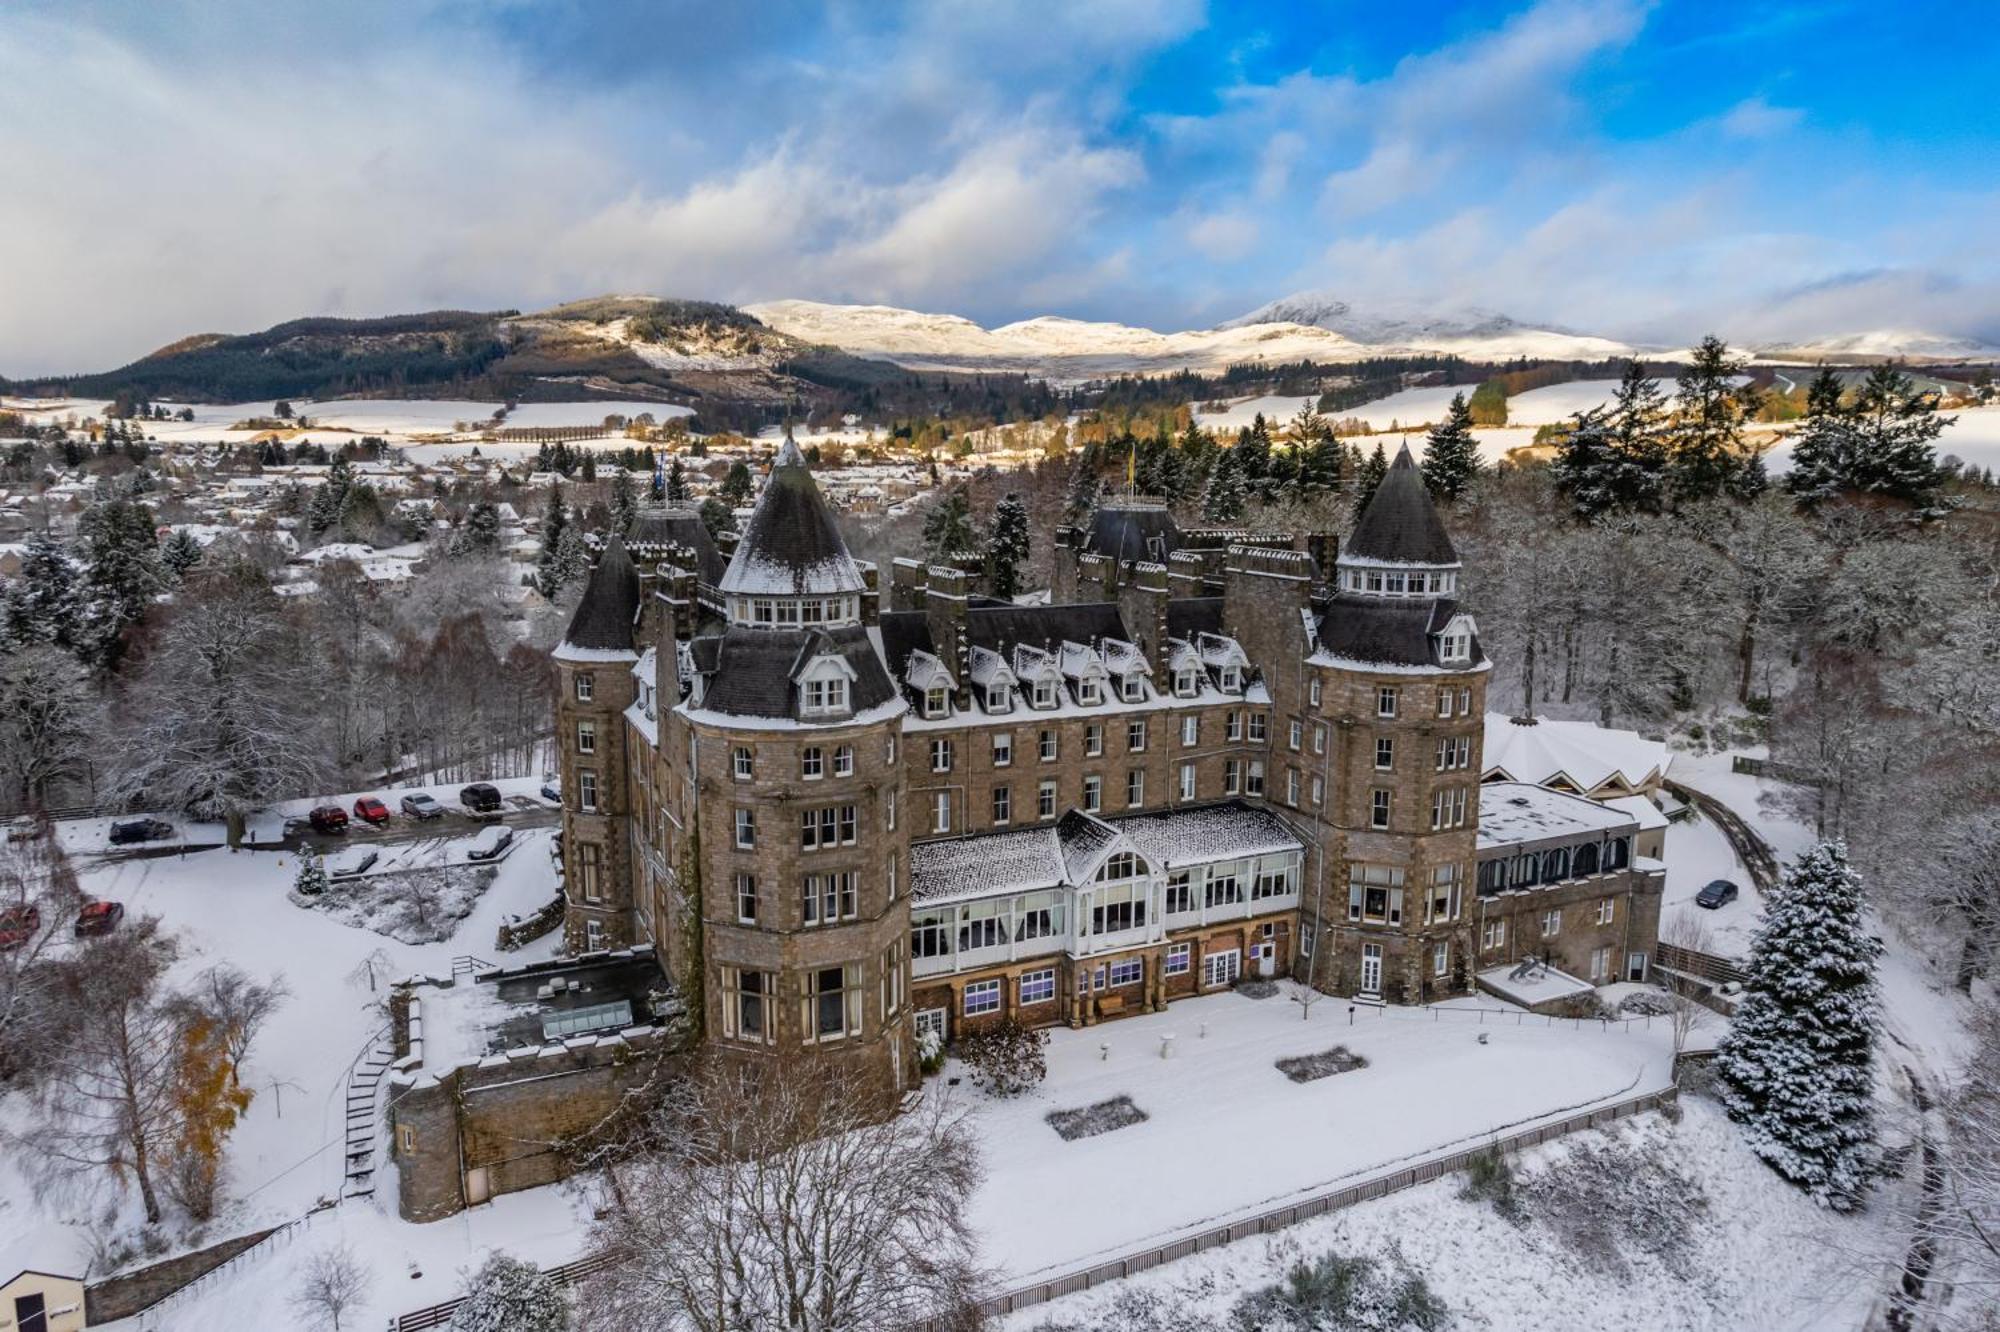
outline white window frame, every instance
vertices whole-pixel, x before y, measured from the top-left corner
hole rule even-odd
[[[1039,820],[1048,820],[1056,818],[1057,784],[1054,780],[1045,780],[1039,783],[1037,798],[1037,815]]]
[[[961,999],[961,1014],[967,1018],[977,1017],[999,1012],[1002,1006],[1001,982],[998,978],[972,982],[965,986]]]
[[[1170,944],[1166,950],[1164,974],[1168,976],[1186,975],[1192,968],[1192,946],[1189,942]]]

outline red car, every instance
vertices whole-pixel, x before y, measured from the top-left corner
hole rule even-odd
[[[7,951],[20,947],[28,942],[39,928],[41,923],[39,908],[30,902],[13,906],[0,911],[0,951]]]
[[[338,805],[327,805],[313,808],[309,813],[308,818],[310,825],[316,832],[325,833],[344,832],[349,822],[347,814]]]
[[[82,908],[74,925],[75,937],[99,936],[108,934],[117,928],[123,917],[125,909],[121,903],[109,901],[91,901]]]
[[[353,807],[354,817],[372,825],[382,825],[387,823],[391,817],[389,809],[382,801],[373,797],[364,797],[357,800]]]

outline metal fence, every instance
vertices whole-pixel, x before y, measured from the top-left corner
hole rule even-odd
[[[391,1332],[419,1332],[448,1325],[465,1297],[461,1296],[391,1319],[388,1325]],[[608,1252],[600,1252],[557,1267],[546,1269],[545,1274],[558,1288],[567,1287],[610,1265],[616,1256]]]
[[[1656,965],[1697,977],[1718,984],[1733,982],[1740,983],[1745,979],[1744,969],[1738,961],[1660,941],[1655,948]]]

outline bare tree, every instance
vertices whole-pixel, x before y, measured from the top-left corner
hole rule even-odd
[[[281,973],[266,983],[259,983],[231,963],[222,963],[201,973],[188,997],[216,1024],[230,1061],[229,1075],[232,1086],[240,1083],[240,1069],[260,1030],[291,993]]]
[[[365,1301],[373,1279],[346,1243],[334,1243],[316,1252],[305,1264],[302,1279],[291,1295],[290,1303],[302,1320],[311,1326],[340,1332],[343,1319]]]
[[[963,1114],[943,1095],[929,1095],[916,1110],[886,1117],[883,1094],[831,1062],[810,1059],[772,1069],[716,1060],[697,1068],[640,1127],[644,1148],[605,1169],[593,1239],[618,1260],[581,1290],[582,1325],[624,1332],[671,1327],[697,1332],[787,1329],[796,1332],[851,1332],[940,1320],[951,1326],[972,1326],[979,1273],[965,1210],[981,1174]]]
[[[1673,1048],[1676,1058],[1685,1051],[1689,1038],[1703,1008],[1701,998],[1709,988],[1701,979],[1681,968],[1666,968],[1663,973],[1671,1004],[1670,1019]],[[1688,953],[1709,954],[1714,950],[1710,930],[1688,909],[1684,907],[1673,916],[1662,936],[1662,942]]]
[[[12,1076],[26,1051],[27,1034],[41,1023],[58,975],[52,957],[84,899],[68,861],[56,841],[52,827],[45,818],[38,823],[34,836],[26,841],[0,845],[0,914],[8,915],[30,931],[23,943],[0,953],[0,1080]]]

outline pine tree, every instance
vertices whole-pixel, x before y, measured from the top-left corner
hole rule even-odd
[[[1422,469],[1426,485],[1435,498],[1449,502],[1457,500],[1466,494],[1481,472],[1481,465],[1473,432],[1471,413],[1464,394],[1453,395],[1445,420],[1432,428],[1427,437]]]
[[[1233,523],[1242,519],[1246,503],[1246,489],[1235,449],[1224,449],[1220,454],[1211,470],[1203,506],[1203,516],[1208,522]]]
[[[1733,383],[1743,372],[1746,364],[1731,357],[1725,344],[1713,334],[1704,338],[1681,378],[1676,398],[1675,417],[1667,436],[1667,486],[1674,504],[1683,505],[1726,496],[1749,498],[1762,489],[1764,473],[1745,449],[1741,424],[1756,413],[1762,395],[1754,385]]]
[[[753,479],[746,464],[740,459],[731,464],[725,475],[718,492],[722,501],[733,509],[744,506],[750,499],[753,488]]]
[[[498,550],[500,535],[500,519],[497,506],[489,501],[480,501],[472,505],[467,513],[463,529],[464,545],[467,550],[476,553],[490,553]]]
[[[572,523],[565,528],[558,541],[554,566],[559,591],[582,581],[588,576],[591,562],[590,552],[579,527]]]
[[[1009,492],[996,503],[991,521],[987,557],[988,582],[991,596],[1010,600],[1021,591],[1021,566],[1031,553],[1028,509],[1016,493]]]
[[[1815,503],[1842,493],[1879,495],[1908,502],[1925,513],[1937,512],[1939,488],[1950,475],[1935,459],[1935,442],[1950,419],[1936,416],[1937,395],[1917,392],[1910,378],[1898,368],[1887,364],[1876,367],[1858,389],[1851,405],[1842,406],[1840,381],[1833,371],[1823,368],[1808,389],[1806,417],[1795,437],[1792,469],[1786,486],[1805,503]]]
[[[315,897],[324,893],[328,886],[328,879],[321,856],[311,846],[301,849],[298,872],[295,879],[294,891],[303,896]]]
[[[159,560],[164,576],[174,584],[178,584],[186,574],[202,559],[202,547],[186,530],[175,530],[161,546]]]
[[[941,497],[926,517],[923,534],[927,557],[935,564],[952,564],[975,553],[978,542],[971,522],[969,503],[963,487],[956,487]]]
[[[535,588],[546,599],[555,600],[563,585],[559,563],[563,539],[569,529],[569,518],[564,501],[560,480],[552,485],[542,533],[535,580]]]
[[[1609,417],[1613,466],[1604,483],[1612,509],[1656,514],[1664,504],[1667,457],[1665,398],[1656,379],[1646,375],[1641,361],[1630,362],[1615,395]]]
[[[568,1332],[572,1325],[569,1300],[535,1264],[496,1252],[472,1275],[464,1299],[451,1314],[450,1332]]]
[[[84,589],[86,608],[80,636],[87,657],[99,666],[114,668],[122,655],[126,631],[139,622],[160,586],[156,537],[151,511],[130,499],[104,501],[85,512],[82,524],[85,566]]]
[[[1388,461],[1383,443],[1379,440],[1375,444],[1373,452],[1367,456],[1357,471],[1355,484],[1356,506],[1357,514],[1367,506],[1388,470]]]
[[[712,537],[718,540],[734,532],[734,516],[730,508],[713,495],[703,500],[698,510],[700,518]]]
[[[1619,507],[1614,477],[1620,465],[1605,408],[1597,408],[1577,414],[1572,424],[1559,438],[1550,468],[1551,479],[1557,491],[1569,500],[1577,515],[1586,520]]]
[[[343,456],[332,461],[326,480],[316,489],[308,506],[306,521],[307,533],[316,538],[338,526],[347,510],[349,494],[352,483],[352,468]]]
[[[621,469],[613,479],[610,504],[613,531],[621,536],[629,533],[638,508],[637,494],[629,472]]]
[[[1065,507],[1065,520],[1072,525],[1079,525],[1087,519],[1096,506],[1100,493],[1101,483],[1090,451],[1086,450],[1075,465],[1070,490]]]
[[[665,482],[665,497],[668,502],[676,503],[683,502],[690,498],[683,465],[677,457],[671,463],[668,469]]]
[[[1744,1126],[1751,1146],[1772,1167],[1826,1207],[1845,1212],[1859,1205],[1868,1189],[1875,1147],[1873,1046],[1877,1016],[1875,967],[1883,945],[1864,928],[1861,885],[1840,842],[1827,842],[1811,848],[1794,863],[1766,904],[1764,922],[1753,939],[1742,1000],[1717,1055],[1728,1114]]]
[[[1254,494],[1262,502],[1269,503],[1275,496],[1275,479],[1271,474],[1271,439],[1268,425],[1261,412],[1254,415],[1252,424],[1240,434],[1236,446],[1241,473],[1248,492]]]
[[[47,532],[37,532],[28,538],[20,570],[4,589],[4,601],[0,601],[0,625],[4,625],[6,643],[17,646],[48,644],[64,648],[77,646],[82,613],[82,598],[75,569],[68,551]]]

